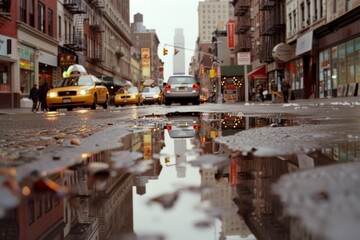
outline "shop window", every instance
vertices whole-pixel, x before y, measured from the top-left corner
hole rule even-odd
[[[10,65],[5,63],[0,63],[0,92],[11,92],[11,86],[10,81],[11,77],[10,76]]]
[[[354,42],[353,40],[346,42],[346,56],[347,62],[346,60],[347,71],[347,75],[346,73],[347,79],[347,83],[351,83],[355,82],[355,76],[354,53]]]
[[[333,89],[337,89],[338,83],[338,47],[336,46],[331,49],[331,71],[332,85]]]
[[[355,74],[356,82],[360,82],[360,37],[359,37],[355,39],[355,47],[354,58],[355,70]]]
[[[347,82],[346,77],[347,79],[346,72],[346,44],[344,43],[339,45],[338,60],[339,58],[339,84],[346,84]]]
[[[36,217],[39,218],[42,216],[42,197],[40,196],[38,196],[36,202]]]

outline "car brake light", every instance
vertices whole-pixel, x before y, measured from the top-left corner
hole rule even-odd
[[[199,85],[197,84],[193,84],[193,89],[197,89],[195,90],[199,89]]]
[[[171,89],[171,85],[167,84],[166,86],[165,84],[165,90],[170,90]]]
[[[201,127],[197,124],[196,124],[192,127],[196,130],[197,130]]]
[[[169,130],[173,129],[172,128],[172,126],[170,125],[166,125],[166,129]]]

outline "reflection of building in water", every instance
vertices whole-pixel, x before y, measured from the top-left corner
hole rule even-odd
[[[222,224],[222,228],[219,234],[220,237],[229,236],[235,236],[248,237],[251,233],[242,218],[238,213],[238,209],[233,200],[236,196],[235,188],[231,187],[229,180],[229,167],[228,165],[218,170],[218,167],[214,167],[211,169],[201,169],[201,186],[206,187],[210,187],[213,189],[208,192],[204,192],[202,195],[202,201],[208,200],[211,202],[215,209],[220,209],[222,213],[220,219]]]
[[[284,220],[282,213],[282,207],[278,199],[271,192],[271,184],[277,180],[281,175],[287,173],[287,163],[276,158],[243,157],[241,154],[238,154],[238,182],[237,189],[239,197],[237,203],[239,206],[240,212],[251,231],[258,239],[289,239],[289,222]]]
[[[204,153],[215,153],[219,152],[219,143],[217,143],[214,139],[219,136],[221,129],[221,114],[217,113],[202,113],[200,120],[200,142],[202,150],[203,148]]]
[[[174,153],[176,157],[176,169],[177,177],[180,178],[185,178],[186,176],[186,158],[185,154],[187,150],[187,139],[174,139]]]
[[[62,198],[56,196],[53,192],[45,191],[43,193],[35,192],[31,185],[27,186],[32,190],[31,195],[22,200],[17,209],[13,210],[9,210],[6,216],[0,220],[0,239],[16,239],[20,240],[37,239],[64,239],[63,230],[64,225],[63,218],[63,212],[64,202]],[[55,174],[48,177],[53,181],[60,184],[60,174]]]
[[[136,194],[142,195],[146,193],[146,185],[150,179],[157,179],[161,171],[162,167],[159,160],[159,157],[157,157],[164,145],[164,141],[161,140],[162,138],[163,131],[161,127],[156,126],[148,131],[142,132],[134,133],[126,137],[122,141],[123,145],[121,149],[124,150],[128,150],[132,152],[138,152],[143,153],[144,161],[152,161],[152,167],[148,170],[142,173],[135,176],[135,180],[134,185],[136,188]]]
[[[105,151],[86,158],[83,165],[73,166],[73,175],[68,175],[69,186],[73,186],[78,193],[77,197],[78,205],[70,210],[64,211],[66,215],[70,213],[74,215],[72,218],[65,216],[66,220],[70,219],[71,226],[65,239],[108,239],[112,236],[121,233],[133,232],[133,224],[132,187],[134,183],[134,178],[132,174],[119,172],[114,176],[110,176],[107,178],[99,179],[104,185],[105,189],[97,189],[95,185],[89,184],[89,176],[84,171],[88,164],[94,162],[107,162],[110,157],[110,151]]]

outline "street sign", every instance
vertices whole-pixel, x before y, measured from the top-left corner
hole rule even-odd
[[[251,65],[251,53],[249,52],[238,52],[237,55],[237,64],[240,65]]]

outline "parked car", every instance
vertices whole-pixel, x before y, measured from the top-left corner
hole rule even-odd
[[[190,75],[173,75],[169,77],[169,78],[164,88],[164,99],[165,105],[170,105],[174,103],[186,104],[191,103],[194,105],[200,105],[200,89],[199,85],[194,77]]]
[[[139,91],[137,87],[129,87],[127,88],[121,88],[116,94],[114,99],[114,103],[115,107],[129,105],[134,104],[138,105],[138,106],[143,104],[143,97],[141,93]]]
[[[49,90],[46,97],[47,105],[50,111],[54,111],[61,108],[65,108],[69,111],[76,107],[88,107],[92,109],[96,109],[97,105],[101,105],[105,110],[108,106],[109,100],[109,93],[108,89],[104,86],[102,81],[96,77],[90,74],[86,73],[85,69],[80,65],[71,65],[64,76],[64,77],[54,88]]]
[[[153,103],[161,104],[162,102],[162,98],[161,91],[159,87],[144,87],[142,91],[141,92],[143,96],[143,103],[146,104],[155,104]]]

